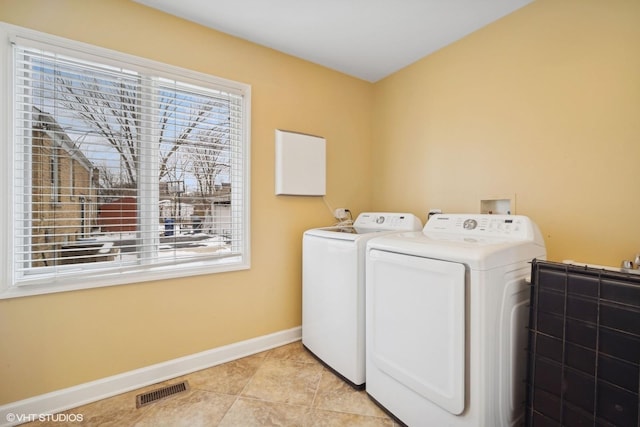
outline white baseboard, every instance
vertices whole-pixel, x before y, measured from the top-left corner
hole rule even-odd
[[[93,402],[213,366],[293,342],[301,339],[301,327],[282,331],[190,355],[112,376],[0,406],[0,426],[9,426],[35,420],[42,414],[52,414]]]

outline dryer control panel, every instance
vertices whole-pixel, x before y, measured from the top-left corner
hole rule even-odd
[[[423,229],[424,233],[442,233],[453,234],[463,236],[486,237],[499,237],[520,240],[537,240],[542,238],[536,226],[528,217],[519,215],[466,214],[436,214],[431,217]]]

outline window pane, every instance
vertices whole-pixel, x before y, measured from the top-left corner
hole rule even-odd
[[[136,207],[138,171],[138,127],[137,107],[139,90],[139,77],[133,73],[40,52],[24,50],[20,56],[17,85],[21,115],[22,134],[26,135],[20,157],[31,161],[16,165],[29,185],[25,187],[24,200],[29,201],[23,209],[27,221],[20,221],[24,226],[19,231],[22,242],[23,268],[52,267],[81,263],[112,262],[121,258],[118,239],[111,232],[137,232]],[[119,200],[124,208],[117,212],[109,208],[114,200]]]
[[[165,224],[165,231],[160,243],[160,256],[177,258],[229,253],[231,249],[231,163],[231,135],[230,96],[215,92],[163,80],[158,89],[158,104],[157,117],[159,137],[159,194],[160,218]]]
[[[59,275],[81,275],[87,272],[179,263],[240,255],[245,250],[244,161],[243,99],[241,95],[93,62],[32,48],[15,46],[15,64],[16,160],[14,166],[16,181],[16,241],[15,268],[18,277],[55,277]]]

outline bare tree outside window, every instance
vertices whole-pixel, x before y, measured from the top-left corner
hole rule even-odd
[[[171,91],[168,87],[160,95],[160,115],[157,119],[158,125],[157,143],[160,147],[159,183],[170,177],[175,178],[179,168],[192,169],[200,195],[212,194],[213,186],[219,172],[229,169],[229,158],[221,155],[223,151],[229,151],[228,142],[229,123],[219,122],[219,115],[230,108],[224,103],[198,98],[194,93]],[[61,76],[59,71],[53,83],[59,95],[59,105],[73,114],[74,118],[82,120],[90,133],[103,139],[117,152],[120,158],[121,186],[125,188],[135,188],[137,181],[138,150],[140,121],[139,92],[135,82],[114,86],[95,77],[81,75],[82,81]],[[181,164],[176,158],[181,154],[190,158]]]

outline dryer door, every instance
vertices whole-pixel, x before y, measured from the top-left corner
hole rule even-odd
[[[453,414],[460,414],[464,409],[465,383],[465,268],[463,264],[371,249],[367,261],[367,284],[366,288],[367,312],[367,350],[377,368],[421,397],[430,401]]]

